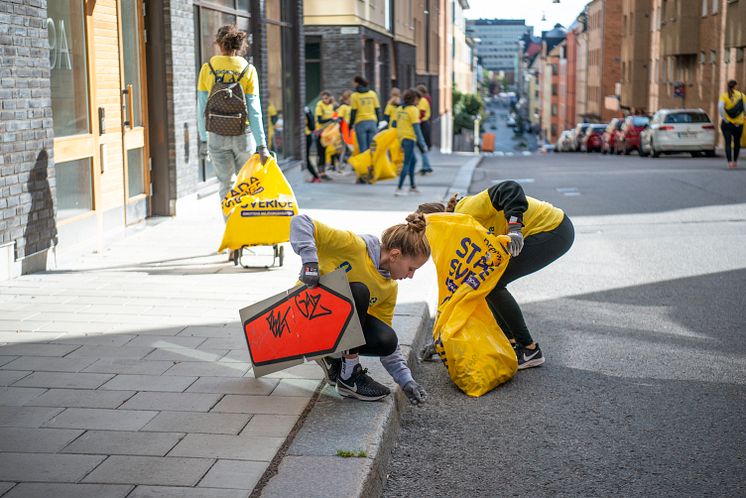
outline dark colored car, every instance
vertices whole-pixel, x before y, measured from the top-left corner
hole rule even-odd
[[[650,118],[646,116],[627,116],[624,121],[621,128],[617,134],[614,150],[618,154],[623,154],[628,155],[633,150],[640,151],[640,134],[649,124]]]
[[[615,151],[615,143],[617,134],[620,130],[624,122],[624,118],[613,118],[609,123],[602,136],[602,140],[603,142],[601,150],[602,154],[610,154]]]
[[[585,134],[588,128],[593,123],[582,122],[584,123],[578,123],[575,128],[573,134],[573,141],[572,148],[575,152],[579,152],[581,149]]]
[[[581,151],[587,152],[600,151],[602,150],[603,141],[602,136],[608,125],[604,124],[592,124],[587,129],[581,145]]]

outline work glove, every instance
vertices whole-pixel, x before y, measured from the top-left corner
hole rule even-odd
[[[199,141],[198,146],[198,152],[200,159],[205,160],[209,160],[209,152],[208,148],[207,141]]]
[[[377,127],[378,131],[380,131],[388,127],[388,122],[384,120],[381,121],[379,121]]]
[[[415,381],[411,380],[403,387],[403,391],[409,400],[413,405],[416,405],[424,403],[428,395],[424,388]]]
[[[266,163],[270,156],[270,152],[266,146],[262,146],[258,147],[257,152],[259,154],[261,163],[263,165]]]
[[[303,263],[299,278],[299,280],[305,284],[310,288],[315,288],[319,283],[320,275],[318,262]]]
[[[507,249],[511,256],[515,257],[519,255],[524,245],[524,238],[521,230],[523,225],[519,223],[510,223],[509,228],[508,235],[511,239],[508,245]]]

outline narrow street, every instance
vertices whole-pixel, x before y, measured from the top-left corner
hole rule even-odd
[[[485,159],[475,173],[471,189],[472,194],[506,178],[520,181],[528,194],[562,208],[575,223],[576,241],[570,252],[554,264],[511,285],[511,291],[521,305],[534,338],[541,344],[547,361],[544,366],[519,372],[513,380],[478,399],[468,398],[454,386],[440,362],[418,364],[415,374],[431,393],[429,404],[404,412],[401,435],[388,471],[385,496],[413,496],[425,492],[430,496],[743,496],[746,470],[743,447],[746,436],[746,345],[742,339],[746,324],[742,309],[746,282],[746,172],[725,170],[722,158],[706,160],[677,156],[653,159],[577,154]]]

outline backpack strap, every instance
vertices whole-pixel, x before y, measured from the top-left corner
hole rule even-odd
[[[235,82],[240,82],[240,80],[244,77],[250,66],[250,65],[248,62],[247,64],[239,75]]]

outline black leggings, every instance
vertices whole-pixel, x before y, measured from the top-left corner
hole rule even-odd
[[[426,120],[421,122],[421,130],[426,144],[428,149],[432,147],[431,138],[431,125],[430,120]]]
[[[322,144],[320,135],[315,138],[317,150],[318,157],[317,164],[317,168],[318,172],[322,174],[325,173],[326,159],[325,150],[325,146]]]
[[[740,142],[744,127],[743,125],[737,126],[723,119],[721,123],[721,128],[724,138],[724,145],[727,161],[729,162],[738,160],[740,149]],[[733,145],[731,147],[731,140],[733,141]]]
[[[381,357],[390,355],[396,350],[398,343],[398,339],[394,330],[388,325],[374,316],[368,314],[368,310],[370,298],[370,294],[369,290],[365,284],[358,282],[351,282],[350,287],[358,316],[360,320],[366,344],[358,348],[351,349],[350,353],[354,354],[356,353],[365,356],[376,356]]]
[[[519,306],[506,287],[511,282],[526,275],[533,273],[545,267],[566,253],[572,245],[574,240],[574,226],[566,214],[563,221],[553,230],[525,237],[523,249],[518,257],[511,258],[506,269],[494,289],[487,295],[486,299],[496,321],[507,337],[525,346],[531,344],[533,340],[530,334]]]
[[[306,165],[308,170],[314,178],[320,178],[315,166],[311,163],[310,154],[311,148],[313,141],[313,135],[309,133],[306,137]]]

